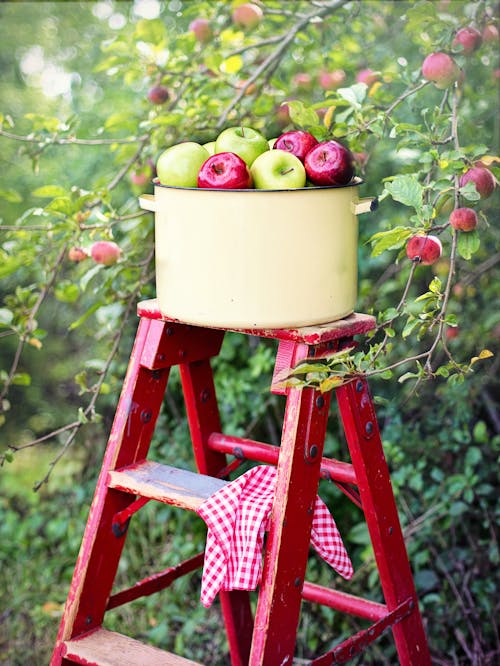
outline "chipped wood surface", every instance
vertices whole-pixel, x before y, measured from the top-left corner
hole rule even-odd
[[[159,501],[186,509],[195,510],[212,494],[225,485],[224,481],[203,475],[146,460],[127,467],[109,472],[109,485],[113,488]]]
[[[83,637],[65,642],[65,658],[78,658],[80,663],[97,664],[103,666],[201,666],[199,663],[142,643],[136,640],[118,633],[112,632],[102,628]]]

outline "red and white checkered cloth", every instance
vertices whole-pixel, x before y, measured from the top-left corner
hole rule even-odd
[[[262,566],[262,550],[264,534],[268,526],[273,502],[277,471],[272,466],[257,466],[217,491],[201,504],[197,511],[208,527],[201,591],[201,601],[204,606],[210,606],[219,590],[254,590],[260,581]],[[311,543],[324,560],[347,580],[353,576],[353,567],[335,523],[324,502],[317,496],[312,522]]]

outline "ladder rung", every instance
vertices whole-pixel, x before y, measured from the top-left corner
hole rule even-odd
[[[79,664],[94,664],[98,666],[154,666],[201,666],[199,663],[142,643],[124,635],[100,628],[82,637],[64,642],[65,658]]]
[[[190,510],[195,510],[211,495],[225,485],[225,481],[212,477],[146,460],[130,466],[109,472],[109,478],[108,483],[110,487],[133,494],[145,497]]]

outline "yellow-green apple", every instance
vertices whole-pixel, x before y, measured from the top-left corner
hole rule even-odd
[[[306,131],[302,130],[292,130],[279,136],[275,142],[273,148],[276,149],[284,150],[293,154],[301,160],[303,163],[306,155],[312,147],[318,144],[317,140],[313,135]]]
[[[215,153],[215,141],[212,141],[202,144],[205,149],[209,152],[209,155],[214,155]]]
[[[89,256],[87,251],[83,248],[78,246],[79,247],[73,247],[69,249],[68,254],[68,258],[70,261],[77,262],[83,261],[85,259]]]
[[[204,43],[209,42],[213,35],[212,29],[210,23],[207,19],[203,18],[197,18],[192,21],[189,25],[189,29],[194,35],[197,41]]]
[[[262,153],[269,150],[267,139],[258,131],[252,128],[243,127],[231,127],[222,131],[216,139],[215,144],[215,152],[233,152],[242,158],[247,164],[250,167],[255,159]]]
[[[353,156],[350,150],[340,143],[334,140],[328,140],[317,144],[308,151],[304,163],[308,180],[315,185],[322,185],[326,186],[339,185],[346,185],[351,181],[354,175]]]
[[[183,142],[170,147],[163,152],[158,159],[156,167],[158,177],[160,184],[181,187],[196,187],[198,174],[200,167],[210,155],[208,151],[201,144],[194,142]]]
[[[282,150],[274,149],[260,154],[253,163],[251,169],[251,174],[253,179],[254,187],[258,189],[284,190],[289,189],[295,189],[304,187],[306,183],[306,174],[304,166],[300,160],[296,156],[289,152]]]
[[[465,55],[470,55],[479,48],[482,42],[482,35],[477,29],[472,26],[468,26],[458,30],[452,43],[453,47],[462,47],[461,53]]]
[[[233,23],[237,26],[243,28],[253,29],[262,21],[263,17],[262,9],[257,5],[253,3],[245,3],[237,6],[233,9],[232,16]]]
[[[449,222],[452,227],[457,230],[467,232],[474,230],[478,223],[477,213],[471,208],[467,207],[461,207],[453,210],[449,218]]]
[[[107,266],[115,264],[118,260],[121,254],[121,251],[118,245],[112,241],[95,241],[90,248],[90,255],[95,262]]]
[[[252,185],[252,178],[247,165],[244,160],[234,153],[228,152],[223,152],[212,155],[204,162],[199,171],[198,176],[198,188],[225,189],[249,189]]]
[[[437,88],[444,89],[456,82],[460,76],[460,69],[455,61],[448,54],[440,52],[435,52],[428,55],[424,60],[422,66],[422,74],[425,79],[432,81]]]
[[[438,261],[442,253],[442,245],[440,240],[438,237],[431,235],[423,235],[419,234],[414,236],[413,236],[407,241],[406,250],[407,257],[412,261],[417,263],[421,263],[425,265],[431,265]]]
[[[459,184],[461,188],[469,182],[473,182],[479,195],[480,195],[481,199],[486,199],[492,194],[496,186],[496,181],[494,176],[490,170],[482,166],[475,165],[469,169],[460,177]]]
[[[165,86],[161,85],[155,85],[149,89],[147,96],[149,100],[154,104],[160,105],[166,102],[169,98],[169,90]]]

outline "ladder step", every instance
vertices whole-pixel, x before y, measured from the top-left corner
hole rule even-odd
[[[142,643],[124,635],[101,628],[82,637],[64,642],[63,654],[65,658],[79,664],[90,664],[98,666],[203,666],[196,662]]]
[[[226,484],[223,480],[147,460],[116,470],[109,472],[108,486],[132,494],[150,498],[168,504],[195,511],[207,498]]]

